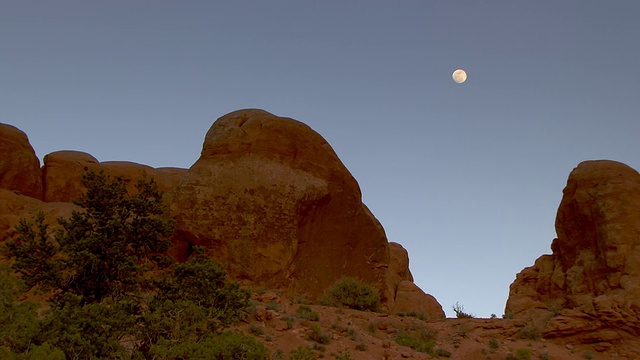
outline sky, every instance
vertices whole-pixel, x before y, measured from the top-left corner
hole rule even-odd
[[[307,123],[327,140],[362,187],[363,200],[384,227],[389,241],[401,243],[409,252],[410,267],[417,285],[436,297],[449,317],[456,302],[478,317],[502,316],[510,285],[518,272],[550,250],[556,213],[569,172],[584,159],[615,159],[640,170],[640,42],[639,0],[593,1],[589,0],[401,1],[356,0],[222,1],[60,0],[56,1],[0,0],[0,121],[25,130],[39,158],[58,149],[88,152],[101,161],[124,160],[160,167],[190,167],[198,158],[206,131],[218,117],[240,108],[258,108]],[[459,67],[467,70],[468,78],[464,84],[455,84],[450,74]]]

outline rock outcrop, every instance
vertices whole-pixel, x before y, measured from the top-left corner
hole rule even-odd
[[[306,125],[293,119],[278,117],[261,110],[242,110],[225,115],[216,121],[206,135],[201,156],[191,168],[175,191],[169,194],[170,214],[177,222],[180,236],[191,245],[205,245],[214,257],[228,264],[231,274],[239,278],[277,286],[293,287],[314,296],[319,295],[338,278],[345,275],[355,276],[385,291],[384,279],[389,262],[389,247],[382,227],[362,202],[359,186],[326,141]]]
[[[390,256],[390,261],[386,276],[386,280],[389,291],[393,296],[393,307],[392,311],[395,313],[402,313],[413,312],[422,313],[427,319],[434,320],[445,318],[445,314],[441,306],[434,297],[421,290],[417,285],[413,283],[413,277],[409,268],[409,259],[407,250],[403,248],[400,244],[393,242],[389,242]]]
[[[42,170],[25,134],[13,127],[3,125],[1,135],[12,140],[1,143],[9,161],[0,163],[0,188],[9,189],[0,191],[0,239],[10,234],[12,228],[22,216],[29,218],[39,211],[45,211],[50,222],[78,207],[69,203],[82,196],[81,176],[88,171],[101,171],[124,180],[129,191],[134,191],[137,180],[154,178],[163,192],[169,210],[167,215],[176,220],[177,227],[170,253],[179,260],[187,260],[194,246],[202,245],[218,261],[227,265],[231,275],[238,279],[249,280],[254,284],[291,289],[317,299],[333,282],[344,276],[355,277],[378,288],[389,310],[422,312],[433,320],[445,316],[436,300],[413,284],[407,252],[398,244],[388,243],[382,226],[362,202],[358,184],[325,140],[306,125],[293,119],[278,117],[261,110],[242,110],[225,115],[216,121],[206,135],[201,156],[190,169],[159,168],[128,162],[100,162],[89,154],[78,151],[57,151],[45,156]],[[30,194],[45,201],[28,198],[19,194]]]
[[[640,174],[626,165],[611,161],[588,161],[582,163],[571,172],[559,208],[556,220],[557,239],[552,242],[552,254],[540,257],[533,266],[522,271],[511,286],[505,313],[529,317],[541,324],[543,337],[571,337],[577,342],[595,344],[603,349],[624,338],[640,336]]]
[[[153,178],[158,184],[159,191],[166,192],[175,187],[186,173],[187,169],[171,168],[162,168],[156,169],[149,166],[131,162],[119,161],[100,162],[89,154],[78,151],[56,151],[45,156],[42,172],[44,180],[44,201],[49,202],[70,202],[80,197],[83,190],[81,179],[82,174],[91,170],[98,172],[103,171],[111,176],[123,178],[129,192],[135,191],[135,186],[139,180]]]
[[[17,191],[24,195],[38,199],[42,199],[43,190],[40,169],[40,162],[30,144],[27,136],[25,133],[11,125],[0,123],[0,188]]]

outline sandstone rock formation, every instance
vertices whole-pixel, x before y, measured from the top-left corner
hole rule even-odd
[[[553,254],[540,257],[533,266],[522,271],[511,286],[506,312],[522,317],[529,317],[541,324],[543,337],[573,337],[575,342],[592,343],[603,348],[626,338],[640,337],[640,175],[634,169],[615,161],[588,161],[582,163],[570,173],[556,219],[557,238],[551,244]]]
[[[306,125],[295,120],[278,117],[261,110],[243,110],[228,114],[217,120],[206,135],[200,159],[189,169],[159,168],[128,162],[100,162],[89,154],[78,151],[59,151],[46,155],[42,170],[24,133],[10,126],[4,126],[2,136],[13,139],[5,151],[13,161],[0,164],[1,174],[11,174],[2,178],[0,197],[0,240],[8,235],[20,217],[31,218],[37,211],[44,211],[50,223],[78,208],[69,202],[82,196],[81,175],[87,171],[105,171],[108,175],[121,177],[131,192],[139,179],[154,178],[164,193],[170,216],[176,220],[177,230],[170,253],[180,260],[187,260],[193,246],[204,245],[213,257],[226,264],[234,277],[258,284],[292,289],[317,298],[335,281],[344,276],[353,276],[373,285],[379,289],[389,310],[422,312],[431,319],[444,318],[442,308],[432,296],[426,294],[415,285],[409,269],[408,253],[397,243],[388,244],[383,228],[362,201],[359,186],[326,141]],[[30,192],[46,202],[19,195]],[[19,167],[23,164],[30,163],[30,167]],[[33,179],[32,184],[23,179]]]
[[[438,309],[433,317],[444,315],[438,303],[413,285],[405,250],[398,245],[391,248],[404,250],[404,260],[393,264],[391,252],[383,228],[362,201],[359,186],[326,141],[306,125],[293,119],[278,117],[261,110],[241,110],[226,115],[217,120],[207,133],[200,158],[190,169],[180,185],[169,194],[170,216],[177,221],[178,235],[175,246],[185,251],[192,245],[204,245],[215,258],[228,264],[230,272],[238,278],[279,287],[290,287],[317,297],[336,280],[345,275],[356,277],[377,287],[391,308],[397,297],[398,285],[405,280],[415,287],[410,290],[404,284],[399,298],[410,297],[404,305],[417,307],[413,311]],[[429,306],[418,304],[423,299]]]
[[[135,186],[139,180],[153,178],[158,184],[159,189],[163,192],[167,192],[175,187],[186,173],[186,169],[172,168],[162,168],[156,169],[145,165],[129,162],[120,161],[100,162],[92,156],[86,153],[78,151],[57,151],[45,156],[42,170],[44,181],[44,200],[48,202],[69,202],[80,197],[82,193],[81,177],[84,172],[91,170],[98,172],[102,171],[114,177],[122,177],[129,191],[135,191]]]
[[[389,266],[386,275],[386,280],[389,291],[393,296],[393,307],[392,311],[396,313],[416,312],[424,314],[426,318],[434,320],[445,318],[445,314],[441,306],[434,297],[423,292],[418,286],[413,283],[413,277],[409,268],[409,259],[407,250],[397,243],[389,242],[390,257]]]
[[[228,263],[231,273],[237,277],[280,286],[290,286],[317,296],[342,275],[351,275],[384,289],[385,272],[389,261],[389,248],[383,229],[363,203],[358,185],[326,141],[306,125],[291,119],[278,117],[261,110],[242,110],[225,115],[216,121],[207,133],[200,158],[190,169],[180,185],[169,195],[170,215],[177,220],[180,236],[191,244],[206,246],[215,258]]]
[[[38,199],[42,199],[42,183],[40,171],[40,163],[25,133],[11,125],[0,123],[0,188],[18,191],[22,194]]]

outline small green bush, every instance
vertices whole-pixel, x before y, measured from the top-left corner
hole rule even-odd
[[[295,313],[298,318],[307,320],[312,321],[319,321],[319,314],[311,309],[308,305],[302,305],[297,308]]]
[[[290,352],[290,360],[316,360],[316,357],[313,352],[311,347],[309,346],[300,346]]]
[[[350,353],[348,349],[344,349],[346,350],[339,350],[335,356],[335,359],[338,360],[352,360]]]
[[[360,343],[355,346],[355,347],[356,350],[361,351],[366,351],[367,347],[366,344],[362,343]]]
[[[426,320],[426,318],[425,314],[421,312],[411,311],[409,312],[400,312],[396,313],[397,316],[404,317],[414,317],[420,320]]]
[[[435,350],[435,356],[438,357],[450,358],[452,354],[452,353],[445,349],[439,348]]]
[[[489,345],[490,349],[494,350],[494,351],[498,349],[500,345],[500,341],[499,340],[495,338],[491,338],[489,341]]]
[[[406,346],[420,352],[431,354],[435,345],[433,337],[425,332],[422,332],[417,335],[412,334],[408,332],[400,331],[395,338],[395,342],[402,346]]]
[[[380,307],[380,294],[376,289],[369,285],[362,282],[357,279],[349,277],[344,277],[333,284],[327,291],[325,295],[327,301],[334,306],[346,306],[346,307],[358,310],[363,310],[378,311]]]
[[[311,325],[310,328],[311,331],[308,336],[308,339],[324,345],[329,344],[330,340],[330,337],[326,334],[323,333],[320,328],[316,325]]]
[[[156,347],[151,353],[155,359],[206,359],[229,360],[241,359],[254,360],[266,360],[270,359],[270,353],[267,347],[251,336],[238,332],[230,331],[226,331],[218,335],[208,337],[197,343],[186,343],[178,345]]]
[[[531,349],[521,348],[516,350],[516,358],[519,360],[530,360],[533,354],[532,350]]]

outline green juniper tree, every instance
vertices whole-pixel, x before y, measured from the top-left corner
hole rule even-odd
[[[38,285],[54,291],[57,300],[64,302],[64,294],[74,294],[82,297],[82,303],[100,302],[103,298],[134,294],[144,288],[148,283],[142,275],[147,270],[168,265],[168,257],[163,255],[170,243],[168,239],[173,230],[171,222],[158,217],[163,211],[162,197],[154,181],[140,181],[136,187],[138,191],[135,195],[129,196],[124,181],[120,178],[111,181],[103,172],[97,173],[93,172],[83,173],[82,182],[87,191],[75,203],[85,209],[80,212],[74,211],[69,219],[57,219],[62,228],[51,238],[48,233],[43,214],[38,214],[35,218],[36,231],[31,223],[22,219],[17,228],[19,239],[7,243],[8,254],[16,259],[13,267],[29,287]]]

